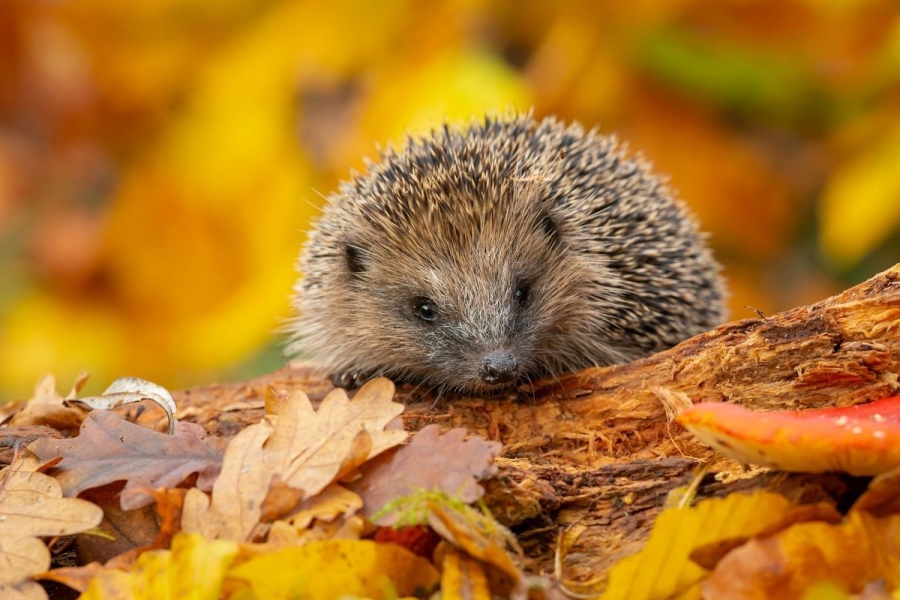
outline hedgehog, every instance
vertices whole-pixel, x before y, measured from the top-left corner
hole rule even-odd
[[[446,124],[421,137],[408,137],[402,147],[382,149],[379,162],[367,161],[364,174],[355,173],[330,196],[296,263],[301,276],[294,288],[294,316],[288,323],[289,353],[316,357],[338,387],[352,388],[379,374],[445,391],[486,394],[565,371],[627,362],[665,349],[721,323],[725,316],[724,287],[719,268],[693,215],[640,156],[631,156],[615,138],[549,117],[538,121],[530,114],[492,115],[459,128]]]

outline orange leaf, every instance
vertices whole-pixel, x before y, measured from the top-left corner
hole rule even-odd
[[[688,408],[678,416],[677,421],[699,438],[724,454],[742,462],[768,466],[788,471],[807,472],[843,471],[858,476],[876,475],[900,466],[900,397],[892,397],[861,406],[795,411],[755,412],[732,403],[701,403]]]
[[[801,598],[811,585],[828,580],[853,593],[860,593],[868,582],[883,579],[892,590],[900,583],[900,558],[895,551],[900,540],[900,514],[878,519],[862,511],[852,510],[842,524],[837,525],[821,522],[799,523],[771,537],[752,540],[724,557],[703,585],[703,598],[767,599],[774,600]]]

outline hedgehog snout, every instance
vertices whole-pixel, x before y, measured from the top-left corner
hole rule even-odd
[[[514,380],[518,377],[518,364],[515,358],[509,350],[498,350],[489,353],[483,356],[481,365],[479,371],[480,378],[487,384],[492,385],[508,383]]]

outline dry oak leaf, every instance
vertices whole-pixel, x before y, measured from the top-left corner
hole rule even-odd
[[[52,537],[77,533],[98,526],[104,514],[98,506],[84,500],[62,497],[62,489],[55,479],[35,470],[37,463],[33,458],[24,454],[0,472],[0,591],[4,592],[3,598],[11,598],[23,593],[28,598],[44,597],[43,590],[24,580],[47,570],[50,565],[50,554],[45,544],[37,537]]]
[[[403,410],[403,405],[392,401],[394,386],[387,378],[379,378],[365,384],[350,401],[343,389],[335,389],[327,395],[317,411],[303,392],[293,393],[279,402],[267,401],[267,409],[273,411],[258,424],[247,427],[230,441],[226,450],[222,471],[212,488],[212,499],[198,490],[189,490],[185,500],[182,528],[186,531],[198,532],[211,539],[219,538],[246,541],[254,538],[265,508],[271,510],[273,504],[286,508],[282,503],[266,503],[273,481],[278,477],[275,493],[285,498],[284,485],[303,492],[297,499],[315,496],[348,470],[348,465],[355,466],[404,441],[407,436],[404,430],[386,429]],[[273,519],[280,516],[271,512],[266,516]]]
[[[20,411],[10,417],[9,425],[13,427],[23,427],[35,425],[45,425],[61,431],[73,431],[78,429],[88,411],[82,407],[72,406],[66,402],[76,398],[77,392],[81,390],[88,378],[87,374],[83,372],[77,376],[72,389],[65,398],[57,392],[55,379],[52,374],[45,374],[36,383],[33,397],[26,402]]]
[[[84,490],[123,480],[127,482],[121,496],[121,507],[127,511],[152,504],[152,497],[139,488],[173,488],[193,473],[198,473],[197,486],[204,490],[209,488],[221,465],[223,441],[219,438],[208,437],[202,427],[191,423],[179,422],[173,435],[164,434],[130,423],[115,413],[107,411],[92,411],[86,419],[78,436],[71,439],[44,439],[33,442],[28,448],[43,460],[62,456],[62,460],[56,465],[53,475],[60,482],[66,496],[76,496]]]
[[[465,440],[468,433],[464,428],[451,429],[441,436],[441,426],[434,424],[425,427],[413,436],[408,444],[365,465],[362,469],[362,477],[349,486],[363,498],[365,515],[370,518],[392,500],[422,490],[438,489],[448,495],[468,504],[480,499],[485,491],[476,481],[496,473],[496,467],[492,461],[500,452],[503,446],[498,442],[487,441],[477,435]],[[396,523],[398,515],[395,510],[376,519],[379,525],[387,526]]]
[[[303,501],[289,514],[285,516],[285,520],[299,530],[307,528],[314,519],[327,522],[333,521],[340,516],[349,516],[363,507],[363,500],[355,493],[337,484],[332,484],[320,493]]]
[[[303,392],[294,392],[277,411],[278,422],[266,448],[266,460],[288,485],[304,491],[306,498],[319,493],[340,475],[348,459],[356,463],[360,462],[353,451],[359,445],[360,432],[368,433],[367,450],[364,460],[370,459],[403,442],[408,434],[401,429],[385,429],[389,424],[404,411],[404,405],[393,402],[394,384],[384,377],[367,382],[350,401],[343,389],[335,389],[324,398],[317,411]]]
[[[239,552],[237,543],[226,541],[207,541],[200,536],[182,533],[173,537],[171,550],[153,550],[141,554],[130,571],[107,568],[101,569],[91,581],[79,600],[109,600],[113,599],[152,600],[160,599],[215,600],[219,598],[226,571],[230,568]]]
[[[430,562],[395,544],[381,544],[368,540],[329,540],[307,544],[301,547],[287,548],[252,559],[230,570],[227,575],[230,583],[237,589],[236,597],[275,600],[294,600],[347,597],[360,597],[384,599],[427,594],[436,588],[440,579],[438,571]],[[252,590],[252,595],[241,595],[242,588]]]
[[[830,471],[843,471],[857,476],[876,475],[900,466],[900,397],[892,397],[867,404],[848,407],[789,411],[752,411],[734,403],[700,403],[688,408],[676,420],[700,439],[724,454],[746,464],[756,464],[788,471],[816,473]]]
[[[361,539],[372,525],[357,514],[349,517],[342,517],[333,521],[314,521],[308,528],[300,529],[285,521],[276,521],[272,524],[265,544],[253,544],[253,548],[259,548],[262,554],[273,550],[288,547],[298,547],[312,542],[339,539],[356,540]]]

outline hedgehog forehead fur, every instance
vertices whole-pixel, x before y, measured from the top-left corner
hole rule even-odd
[[[301,256],[294,304],[300,314],[290,323],[291,351],[314,354],[331,371],[383,375],[476,392],[494,388],[492,359],[502,364],[503,384],[567,369],[629,360],[665,348],[718,323],[723,318],[722,287],[716,266],[691,216],[639,159],[628,158],[613,138],[584,132],[578,125],[565,126],[551,118],[537,122],[528,115],[506,115],[456,129],[446,126],[423,138],[409,139],[400,150],[391,148],[332,195]]]

